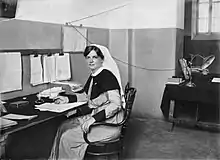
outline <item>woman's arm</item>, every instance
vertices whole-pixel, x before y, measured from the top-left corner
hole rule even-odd
[[[117,90],[111,90],[106,92],[107,94],[108,103],[102,104],[107,106],[102,110],[97,113],[98,114],[93,115],[93,117],[96,121],[97,122],[103,121],[104,120],[113,116],[119,111],[121,110],[121,99],[120,95],[119,90],[115,89]]]

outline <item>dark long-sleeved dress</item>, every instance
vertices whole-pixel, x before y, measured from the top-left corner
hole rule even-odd
[[[118,123],[122,121],[123,117],[123,113],[121,101],[120,87],[118,82],[116,78],[110,71],[106,69],[102,69],[98,74],[94,75],[90,75],[84,87],[84,94],[88,99],[88,106],[80,109],[80,111],[83,116],[77,117],[79,118],[70,119],[62,124],[57,133],[51,153],[50,159],[83,159],[86,149],[88,145],[84,140],[83,136],[83,132],[81,126],[84,122],[92,116],[96,121],[96,122],[105,121],[109,123]],[[91,130],[89,134],[89,140],[94,141],[101,140],[105,141],[117,138],[120,134],[121,128],[115,128],[105,127],[96,127]],[[68,96],[70,102],[75,101],[76,97],[72,96]]]

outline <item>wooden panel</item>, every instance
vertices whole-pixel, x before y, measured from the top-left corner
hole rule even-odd
[[[0,29],[0,50],[14,50],[35,49],[57,49],[61,48],[61,43],[60,45],[61,37],[61,25],[50,24],[46,23],[36,22],[17,20],[11,20],[7,21],[1,22]]]
[[[89,42],[87,44],[89,43],[98,44],[106,46],[108,46],[109,34],[108,29],[104,29],[92,28],[88,28],[88,40]]]

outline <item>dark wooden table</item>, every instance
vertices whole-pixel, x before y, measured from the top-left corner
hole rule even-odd
[[[60,124],[67,119],[66,114],[72,112],[78,108],[71,109],[61,113],[58,113],[46,111],[40,111],[35,108],[35,100],[38,98],[34,94],[25,97],[25,101],[29,101],[29,104],[25,106],[18,109],[13,109],[8,105],[12,102],[23,100],[24,97],[20,97],[8,100],[6,102],[5,106],[9,113],[19,113],[25,115],[37,115],[37,117],[30,120],[17,120],[18,124],[7,129],[1,130],[1,137],[6,137],[5,153],[2,158],[9,159],[47,159],[50,153],[50,149],[51,149],[56,132]],[[50,99],[45,99],[44,98],[45,102],[50,102]]]
[[[220,103],[220,83],[212,83],[211,81],[213,77],[220,77],[219,75],[210,74],[205,76],[203,75],[193,75],[193,82],[197,85],[194,87],[188,87],[183,84],[178,85],[166,84],[160,108],[162,111],[165,118],[173,123],[172,130],[175,124],[180,123],[184,123],[186,122],[193,125],[204,127],[220,127],[219,111]]]

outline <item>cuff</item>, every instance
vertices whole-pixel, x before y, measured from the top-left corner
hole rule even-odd
[[[96,122],[100,122],[105,120],[106,119],[105,110],[103,110],[101,111],[96,114],[92,116],[96,121]]]
[[[81,116],[84,115],[88,114],[92,112],[92,109],[87,106],[89,105],[83,105],[83,106],[77,109],[77,115]]]

